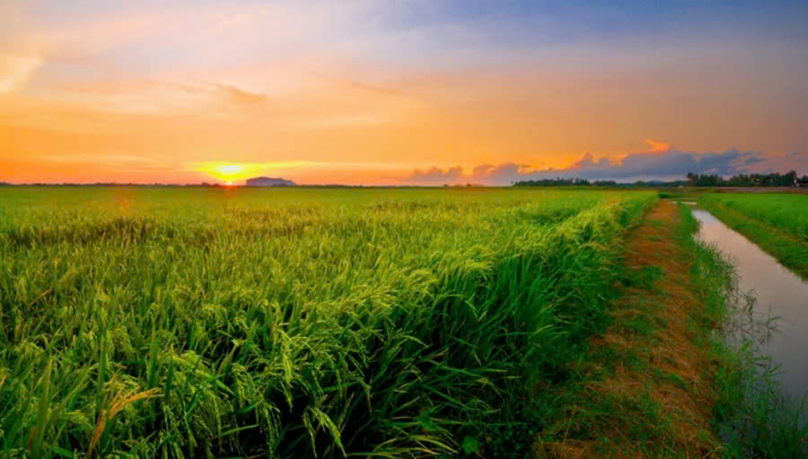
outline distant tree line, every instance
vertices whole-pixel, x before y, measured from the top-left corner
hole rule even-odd
[[[584,179],[575,178],[567,179],[559,177],[552,179],[530,180],[512,182],[513,186],[543,187],[562,186],[583,186],[606,187],[674,187],[687,185],[687,181],[682,180],[678,181],[645,181],[623,182],[618,182],[610,180],[603,180],[591,181]]]
[[[777,173],[761,174],[739,174],[726,179],[714,174],[701,174],[687,173],[688,185],[702,187],[776,187],[805,186],[808,182],[808,176],[798,177],[796,171],[791,171],[784,174]]]
[[[528,180],[512,182],[512,186],[532,186],[537,187],[570,186],[619,187],[675,187],[684,186],[707,187],[775,187],[808,186],[808,176],[799,177],[794,170],[784,174],[777,173],[761,174],[739,174],[726,179],[718,175],[712,174],[701,174],[687,173],[687,180],[665,181],[644,181],[624,182],[608,181],[604,180],[592,181],[576,178],[565,178],[557,177],[553,179]]]

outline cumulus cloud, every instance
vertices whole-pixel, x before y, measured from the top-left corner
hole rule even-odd
[[[799,175],[808,174],[808,153],[798,151],[794,151],[783,155],[773,155],[764,159],[751,161],[747,163],[750,171],[760,173],[783,172],[793,170],[797,171]]]
[[[424,171],[418,169],[405,179],[406,183],[421,185],[434,185],[470,183],[488,185],[507,185],[514,181],[562,178],[578,178],[590,180],[612,180],[625,182],[639,180],[675,180],[684,179],[687,173],[714,174],[725,176],[765,170],[768,164],[779,165],[784,162],[768,156],[761,152],[732,150],[721,152],[692,152],[673,150],[660,151],[652,144],[652,151],[626,154],[620,161],[611,161],[606,158],[595,159],[591,154],[586,154],[579,160],[567,168],[537,170],[527,165],[511,163],[477,166],[469,173],[465,173],[459,166],[447,169],[432,168]],[[808,172],[808,155],[799,152],[788,155],[792,165],[796,165],[799,173]]]

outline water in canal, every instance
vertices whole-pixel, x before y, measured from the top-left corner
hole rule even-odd
[[[777,330],[766,343],[762,345],[760,352],[771,356],[781,367],[782,373],[779,377],[783,387],[790,395],[799,400],[808,392],[808,282],[804,282],[796,275],[778,263],[775,258],[764,252],[756,245],[729,227],[705,210],[693,209],[693,215],[701,224],[698,239],[713,245],[734,261],[739,279],[739,287],[741,292],[753,291],[757,299],[753,307],[757,313],[779,317],[776,323]]]

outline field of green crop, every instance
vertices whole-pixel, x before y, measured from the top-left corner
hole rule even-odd
[[[798,194],[749,193],[745,194],[731,193],[709,193],[701,196],[698,200],[699,204],[714,214],[730,226],[747,236],[786,266],[792,269],[804,278],[808,280],[808,195]]]
[[[483,453],[490,458],[529,449],[544,417],[553,417],[554,387],[564,386],[570,362],[581,355],[583,338],[600,329],[619,268],[621,234],[658,198],[651,192],[478,189],[437,190],[69,188],[0,188],[0,455],[41,457],[127,454],[142,457],[208,457],[212,456],[331,457],[358,454],[374,457],[417,457]]]

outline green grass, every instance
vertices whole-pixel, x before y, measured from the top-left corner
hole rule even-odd
[[[704,306],[695,320],[696,336],[717,362],[717,371],[713,376],[716,401],[714,408],[715,430],[725,443],[724,456],[730,458],[800,458],[808,456],[808,427],[800,401],[788,399],[776,380],[776,366],[770,357],[758,353],[756,348],[760,331],[767,325],[754,318],[747,308],[753,306],[743,304],[741,295],[737,295],[732,264],[711,247],[695,241],[692,236],[699,226],[687,206],[681,206],[684,223],[680,238],[692,255],[693,263],[691,277],[694,287]]]
[[[68,188],[11,188],[0,190],[0,455],[34,457],[117,454],[144,457],[254,456],[287,457],[341,457],[348,454],[388,457],[452,456],[525,457],[537,431],[558,405],[553,389],[569,380],[569,362],[581,357],[584,338],[601,329],[620,269],[621,235],[656,199],[655,193],[551,190],[396,190]]]
[[[756,335],[752,332],[737,337],[738,321],[751,316],[739,306],[732,265],[713,249],[697,241],[694,236],[698,226],[688,206],[679,206],[683,223],[676,228],[676,240],[690,264],[688,288],[693,289],[697,300],[686,322],[689,333],[712,364],[705,366],[703,378],[711,382],[709,398],[713,400],[711,429],[700,431],[702,444],[708,449],[700,453],[730,458],[803,458],[808,454],[808,429],[798,401],[788,399],[776,381],[772,359],[755,352]],[[635,341],[630,348],[605,345],[576,360],[570,380],[556,390],[559,402],[545,412],[548,425],[539,432],[540,443],[547,445],[571,443],[570,456],[578,454],[577,442],[594,442],[584,455],[593,453],[603,457],[639,456],[644,457],[682,457],[681,440],[674,423],[675,413],[667,412],[651,397],[655,385],[668,384],[689,392],[700,390],[678,374],[651,365],[646,346],[653,340],[663,339],[668,325],[654,304],[643,301],[633,303],[617,298],[618,304],[629,304],[636,314],[618,315],[610,325],[612,330],[628,331]],[[658,266],[645,266],[625,273],[621,283],[635,292],[660,292],[657,282],[665,278]],[[618,368],[636,372],[640,384],[631,391],[602,392],[592,388],[609,381]],[[747,332],[766,325],[752,322],[743,327]],[[656,222],[649,220],[647,225],[656,226]]]
[[[800,194],[748,193],[730,193],[726,194],[712,193],[700,196],[700,204],[719,205],[740,213],[753,219],[775,227],[801,241],[808,242],[808,196]]]
[[[786,266],[793,270],[804,279],[808,279],[808,195],[763,193],[757,194],[711,193],[700,196],[698,203],[730,226],[748,237]]]

